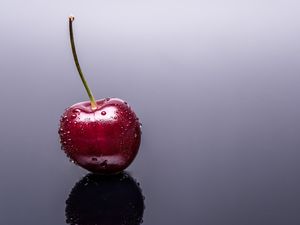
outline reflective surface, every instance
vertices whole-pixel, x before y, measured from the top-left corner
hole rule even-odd
[[[299,1],[256,1],[218,0],[210,1],[182,0],[124,1],[90,1],[2,0],[0,10],[0,100],[1,104],[0,117],[0,225],[66,225],[66,202],[74,186],[86,175],[86,171],[71,163],[60,148],[58,135],[59,119],[65,108],[75,103],[88,100],[73,63],[68,34],[68,14],[73,13],[76,17],[75,32],[79,59],[95,98],[116,97],[126,100],[133,108],[143,124],[143,132],[140,150],[135,160],[126,171],[140,183],[144,199],[143,225],[214,225],[218,224],[227,225],[300,225],[300,187],[300,90]]]
[[[138,183],[136,183],[130,175],[126,173],[108,176],[102,176],[94,174],[88,174],[77,183],[72,190],[66,202],[66,220],[67,224],[76,225],[95,225],[102,224],[121,225],[125,224],[134,225],[138,225],[142,223],[144,207],[144,198]]]

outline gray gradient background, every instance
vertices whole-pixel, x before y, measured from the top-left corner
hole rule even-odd
[[[60,149],[57,132],[59,116],[67,106],[87,98],[74,66],[68,40],[67,17],[72,12],[76,17],[74,29],[79,57],[89,83],[96,97],[119,97],[127,100],[135,110],[143,123],[143,137],[139,155],[128,170],[140,183],[146,198],[145,225],[176,225],[183,224],[196,225],[203,224],[207,225],[300,224],[300,100],[300,1],[235,0],[227,1],[158,0],[150,1],[141,0],[115,1],[92,0],[88,1],[0,0],[0,100],[1,104],[0,119],[0,225],[32,224],[55,225],[65,224],[65,201],[72,187],[86,172],[70,163]]]

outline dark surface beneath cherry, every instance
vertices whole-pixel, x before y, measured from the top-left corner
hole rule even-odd
[[[87,175],[86,171],[70,163],[60,147],[57,131],[60,117],[66,107],[88,99],[73,64],[68,37],[67,16],[71,12],[77,16],[74,29],[79,57],[87,79],[96,98],[117,97],[124,99],[131,105],[143,124],[141,148],[136,158],[127,170],[140,185],[144,199],[143,225],[267,225],[300,225],[300,100],[300,73],[299,24],[300,18],[298,1],[247,1],[216,1],[212,3],[200,1],[88,1],[41,1],[1,0],[0,69],[0,144],[0,225],[66,225],[66,201],[74,187]],[[141,196],[136,192],[131,195],[133,201]],[[105,187],[97,197],[106,196]],[[86,219],[96,224],[102,223],[91,218]],[[111,215],[111,210],[103,215]]]

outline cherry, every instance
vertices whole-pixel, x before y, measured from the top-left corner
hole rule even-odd
[[[67,224],[74,225],[98,225],[102,224],[109,225],[141,225],[145,206],[144,205],[144,198],[142,194],[142,191],[137,182],[127,173],[121,173],[113,176],[103,176],[96,174],[89,174],[82,178],[72,189],[66,202],[65,214]]]
[[[70,159],[78,165],[90,171],[105,174],[116,173],[121,171],[128,167],[134,159],[139,149],[141,138],[141,134],[140,123],[136,115],[129,105],[123,100],[116,98],[107,98],[96,101],[93,96],[85,79],[80,67],[77,56],[74,41],[72,24],[74,17],[70,15],[69,22],[70,40],[74,59],[78,72],[89,97],[90,101],[77,103],[67,108],[61,118],[59,132],[62,148]]]

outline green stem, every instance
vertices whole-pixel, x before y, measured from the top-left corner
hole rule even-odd
[[[69,16],[69,29],[71,46],[74,60],[76,67],[82,82],[84,86],[89,97],[91,103],[91,107],[93,110],[97,109],[97,105],[93,95],[82,72],[78,59],[75,47],[74,39],[73,30],[72,24],[75,18],[73,17],[75,16]]]

